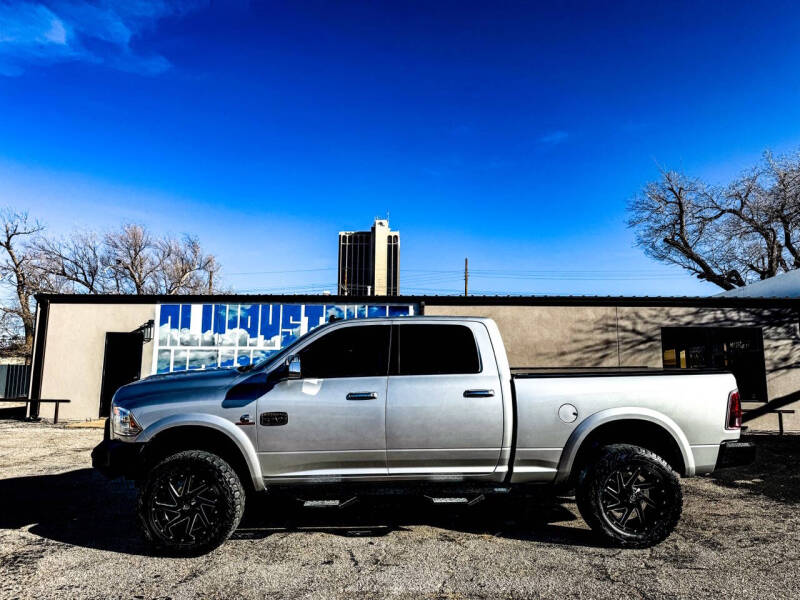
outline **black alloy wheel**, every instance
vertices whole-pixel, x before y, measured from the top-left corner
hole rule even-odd
[[[611,526],[623,533],[641,534],[647,530],[649,524],[663,515],[665,502],[665,485],[661,474],[643,465],[619,468],[607,477],[602,492],[601,503],[604,517]]]
[[[219,512],[220,493],[215,484],[202,475],[188,470],[183,473],[173,473],[161,479],[150,499],[148,508],[150,520],[158,530],[160,536],[172,543],[195,543],[206,538],[217,523]]]
[[[599,459],[595,462],[586,466],[579,477],[576,498],[580,512],[590,526],[612,544],[625,547],[639,548],[652,546],[664,540],[673,530],[679,520],[682,508],[682,493],[677,475],[661,457],[646,449],[632,445],[616,444],[602,448]]]
[[[205,553],[221,545],[237,527],[244,510],[245,490],[233,469],[220,457],[204,451],[184,451],[168,457],[154,467],[139,494],[138,509],[140,523],[145,536],[154,546],[171,554],[189,556]]]

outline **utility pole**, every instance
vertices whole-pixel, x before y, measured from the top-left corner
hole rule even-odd
[[[464,297],[468,296],[468,258],[465,258],[464,275],[464,281],[465,285],[464,290]]]

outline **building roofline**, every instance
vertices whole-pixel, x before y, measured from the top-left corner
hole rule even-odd
[[[402,296],[357,296],[293,294],[279,295],[249,294],[190,295],[46,294],[38,294],[34,297],[39,302],[58,304],[153,304],[176,303],[241,303],[360,304],[404,304],[415,303],[430,306],[496,306],[500,305],[519,306],[614,306],[659,307],[663,306],[725,308],[786,308],[800,310],[800,298],[723,297],[717,296],[698,297],[678,296],[465,296],[408,295]]]

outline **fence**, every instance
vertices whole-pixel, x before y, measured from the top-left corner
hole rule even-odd
[[[28,394],[31,371],[31,365],[22,365],[4,364],[0,366],[0,398],[11,398],[24,397]]]

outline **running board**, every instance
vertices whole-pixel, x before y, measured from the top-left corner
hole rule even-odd
[[[482,494],[480,494],[471,498],[465,497],[443,497],[426,495],[425,497],[434,504],[439,505],[462,505],[473,506],[483,501],[486,497]]]
[[[359,499],[355,495],[345,500],[330,499],[303,500],[303,507],[318,508],[344,508],[353,504]]]

